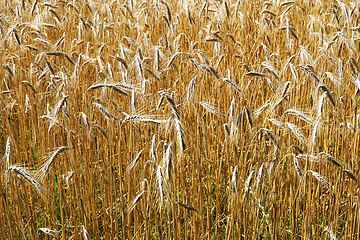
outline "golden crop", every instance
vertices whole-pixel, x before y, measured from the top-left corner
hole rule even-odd
[[[223,1],[81,0],[1,0],[0,7],[0,135],[2,161],[0,165],[0,239],[360,239],[359,183],[358,185],[360,117],[358,113],[360,82],[359,65],[360,11],[358,2],[326,1]]]

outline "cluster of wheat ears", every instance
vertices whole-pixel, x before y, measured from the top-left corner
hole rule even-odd
[[[360,105],[360,71],[359,67],[360,33],[360,5],[358,1],[296,0],[292,1],[196,0],[1,0],[0,7],[0,135],[2,161],[0,165],[0,239],[358,239],[360,234],[359,167]]]

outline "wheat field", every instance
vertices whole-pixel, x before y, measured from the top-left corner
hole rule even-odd
[[[360,99],[359,51],[360,47],[360,1],[296,0],[292,1],[194,0],[167,1],[107,0],[2,0],[0,4],[0,151],[2,160],[0,166],[0,239],[309,239],[360,239],[359,160],[360,114],[358,110]]]

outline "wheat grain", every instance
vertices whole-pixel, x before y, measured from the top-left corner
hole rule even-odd
[[[295,125],[287,122],[285,122],[286,126],[291,130],[300,141],[306,145],[308,144],[307,141],[306,137],[303,134]]]
[[[85,113],[81,112],[80,111],[82,121],[85,126],[87,131],[89,132],[90,128],[90,121],[88,117]]]
[[[311,66],[311,65],[304,66],[300,65],[298,67],[306,73],[314,80],[315,80],[315,84],[318,84],[320,81],[318,77],[314,71],[313,70]]]
[[[121,87],[122,86],[127,86],[124,84],[114,84],[116,85],[108,84],[95,84],[97,85],[93,85],[88,88],[85,92],[88,92],[86,91],[102,88],[109,88],[125,96],[128,96],[128,94],[120,89],[119,86]]]
[[[103,105],[99,103],[93,102],[93,103],[96,107],[106,118],[111,119],[116,119]]]
[[[291,72],[292,75],[295,80],[295,82],[298,82],[298,80],[299,76],[298,78],[298,73],[296,69],[291,62],[290,64],[289,62],[289,65]]]
[[[177,58],[183,54],[182,52],[176,52],[171,58],[168,63],[166,67],[166,68],[170,68],[171,66]]]
[[[313,176],[325,187],[329,189],[331,188],[331,184],[326,180],[317,172],[310,170],[307,171],[311,173],[312,173]]]
[[[274,66],[271,63],[267,62],[262,62],[261,65],[262,65],[264,70],[268,71],[276,80],[279,80],[279,75],[276,70]],[[270,59],[270,56],[269,57]]]
[[[210,103],[201,101],[201,102],[198,103],[203,107],[209,112],[218,116],[222,116],[222,112],[221,114],[217,109],[216,106]]]
[[[251,171],[245,182],[244,192],[244,196],[246,197],[251,187],[251,185],[254,173],[255,173],[255,170],[254,170],[252,171]]]
[[[270,105],[270,101],[268,100],[267,99],[266,103],[257,109],[253,111],[255,112],[252,114],[256,117],[258,116],[266,110]]]
[[[328,232],[330,240],[337,240],[336,236],[335,235],[328,226],[327,228],[326,226],[325,230]]]
[[[237,85],[227,78],[221,78],[219,79],[226,83],[231,87],[233,88],[240,93],[241,91],[239,87]]]
[[[193,95],[194,91],[195,93],[196,85],[196,81],[197,77],[195,77],[189,82],[188,89],[186,95],[186,100],[184,101],[188,102],[192,99]]]
[[[126,172],[129,173],[131,172],[138,163],[141,157],[143,152],[146,149],[142,149],[137,155],[131,163],[130,163],[126,169]]]
[[[14,76],[14,74],[9,65],[8,64],[4,64],[3,67],[3,68],[7,70],[11,76]]]
[[[283,114],[283,116],[287,114],[289,114],[295,116],[300,119],[313,125],[314,124],[314,120],[309,116],[305,115],[306,114],[298,110],[294,109],[287,109]]]
[[[184,204],[180,202],[177,202],[178,206],[179,204],[180,206],[185,208],[185,209],[197,212],[199,211],[197,210],[192,206]]]
[[[164,174],[165,179],[169,180],[171,177],[172,170],[173,166],[173,159],[172,146],[172,142],[168,145],[169,146],[163,145],[166,146],[166,150],[164,150],[164,155],[162,160],[162,164],[161,164],[165,170],[165,174]]]
[[[153,162],[157,162],[156,146],[156,135],[154,134],[152,138],[151,146],[150,151],[150,160],[151,158]]]
[[[242,66],[245,68],[247,72],[251,72],[251,70],[249,66],[245,63],[241,62]]]
[[[95,127],[100,130],[103,135],[106,139],[109,139],[107,134],[105,130],[100,126],[97,124],[93,124],[92,127]]]
[[[319,87],[319,88],[323,89],[333,105],[335,108],[335,101],[327,87],[324,85],[320,84]]]
[[[16,165],[11,165],[6,172],[5,177],[6,175],[6,179],[9,179],[8,174],[11,172],[13,172],[25,180],[36,189],[39,194],[45,199],[46,199],[46,192],[43,186],[24,168]]]
[[[177,134],[177,143],[180,155],[183,154],[184,151],[186,146],[185,145],[185,138],[184,140],[185,135],[184,133],[183,126],[180,121],[179,119],[175,118],[174,121],[175,126]]]
[[[165,194],[164,185],[164,178],[162,168],[160,165],[157,167],[156,176],[157,182],[159,194],[160,200],[159,204],[160,208],[160,212],[161,211],[164,201]]]
[[[304,154],[304,152],[299,146],[295,145],[291,145],[289,148],[290,150],[291,147],[295,148],[296,151],[300,154]]]
[[[205,71],[204,65],[203,67],[200,63],[200,62],[188,53],[186,53],[186,57],[187,55],[188,57],[192,63],[193,63],[196,68],[198,68],[203,74]]]
[[[125,124],[127,122],[147,122],[155,124],[161,124],[166,122],[166,120],[151,118],[154,116],[146,115],[129,115],[122,121],[121,125]]]
[[[174,100],[167,92],[163,91],[161,91],[160,94],[163,98],[167,100],[174,111],[178,119],[179,117],[180,119],[180,113],[176,104]]]
[[[232,174],[231,183],[231,188],[233,196],[237,191],[237,187],[238,175],[238,166],[235,166]]]
[[[63,146],[58,148],[52,152],[48,154],[49,157],[47,158],[38,170],[36,174],[35,175],[37,180],[38,178],[41,182],[43,180],[45,176],[48,172],[49,171],[51,166],[59,155],[63,152],[69,149],[65,146]]]
[[[243,108],[243,113],[245,114],[249,124],[251,128],[253,127],[253,123],[252,118],[250,112],[250,111],[245,105]]]
[[[264,78],[267,76],[265,74],[257,72],[250,72],[252,71],[245,73],[244,76],[257,77]]]
[[[299,163],[297,159],[297,157],[293,157],[293,162],[296,170],[299,176],[302,177],[303,175],[302,170]]]
[[[276,147],[280,149],[281,147],[276,137],[272,131],[266,128],[261,128],[260,130],[264,131],[268,137],[276,146]]]
[[[357,178],[356,177],[350,170],[345,169],[341,171],[343,172],[350,178],[357,182]]]
[[[280,121],[275,119],[269,119],[268,121],[272,123],[276,126],[280,128],[280,129],[284,129],[285,127],[285,122]]]
[[[340,167],[343,165],[332,156],[331,155],[324,152],[320,152],[320,154],[324,155],[326,159],[330,161],[330,162],[338,167]]]
[[[357,52],[354,46],[349,40],[346,35],[342,32],[338,32],[337,35],[338,36],[342,39],[343,43],[354,53],[356,53]]]
[[[82,225],[82,229],[84,238],[86,240],[88,240],[88,233],[84,225]]]
[[[264,163],[262,163],[258,171],[258,172],[255,183],[256,188],[259,188],[260,182],[262,178],[263,174]]]
[[[54,230],[50,228],[39,228],[38,230],[44,233],[53,237],[58,238],[59,236],[59,231]]]

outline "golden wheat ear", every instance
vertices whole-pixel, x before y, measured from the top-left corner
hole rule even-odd
[[[60,232],[52,229],[50,228],[39,228],[38,231],[40,231],[47,235],[51,236],[55,238],[59,238]]]
[[[34,188],[39,194],[42,198],[46,200],[47,196],[47,190],[46,190],[44,185],[39,181],[24,167],[23,167],[16,165],[11,165],[8,169],[5,174],[5,178],[9,180],[11,176],[15,175],[23,179],[27,182],[32,186],[34,187]]]

